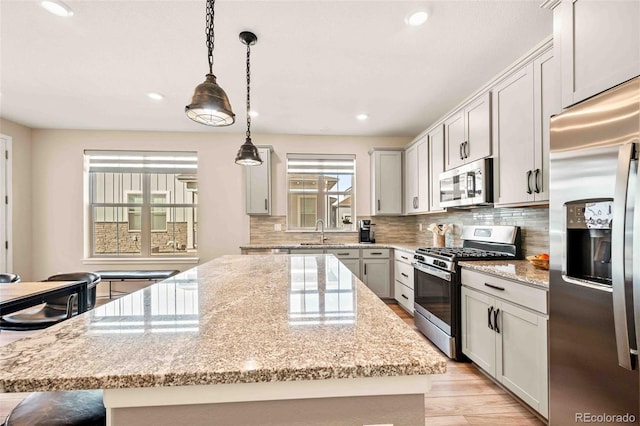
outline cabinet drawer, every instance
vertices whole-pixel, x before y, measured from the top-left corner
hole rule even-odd
[[[359,258],[360,256],[359,249],[326,249],[325,253],[328,254],[332,254],[337,257],[340,258]]]
[[[412,266],[405,263],[396,261],[394,270],[395,280],[412,289],[414,288],[414,269]]]
[[[394,257],[396,261],[405,263],[410,264],[413,260],[414,253],[412,251],[411,253],[399,250],[395,249],[397,250],[394,250]]]
[[[547,291],[542,289],[538,289],[513,281],[463,268],[461,272],[461,283],[466,286],[525,307],[540,312],[544,314],[548,314],[547,299]]]
[[[362,249],[362,257],[365,258],[388,258],[390,257],[389,250],[390,249]]]
[[[409,288],[401,283],[396,281],[394,284],[394,298],[402,307],[413,315],[414,311],[414,293],[413,289]]]
[[[303,254],[301,255],[308,254],[323,254],[325,250],[321,249],[309,248],[311,249],[290,249],[290,254]]]

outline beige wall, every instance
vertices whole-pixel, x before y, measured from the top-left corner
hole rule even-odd
[[[32,131],[28,128],[7,120],[0,118],[0,133],[12,137],[12,189],[13,199],[11,205],[13,218],[12,223],[13,251],[13,272],[19,274],[24,282],[32,279],[32,257],[31,253],[32,243],[32,192],[31,188],[32,178]]]
[[[130,132],[118,131],[44,130],[34,129],[32,133],[33,154],[32,159],[32,181],[33,205],[32,230],[35,237],[32,251],[33,275],[35,279],[41,279],[54,273],[81,270],[155,268],[188,269],[192,264],[93,265],[83,263],[84,252],[83,205],[83,153],[84,149],[190,150],[197,151],[199,158],[199,254],[200,263],[225,254],[240,254],[239,246],[249,242],[249,218],[244,211],[244,168],[234,163],[235,153],[244,140],[244,135],[219,133],[214,129],[206,133]],[[285,181],[286,153],[356,153],[357,163],[357,215],[369,215],[370,191],[368,150],[373,147],[402,147],[409,142],[409,138],[340,137],[282,135],[255,135],[253,143],[273,146],[273,215],[286,215],[286,194]]]

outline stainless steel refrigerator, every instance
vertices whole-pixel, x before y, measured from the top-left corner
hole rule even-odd
[[[549,322],[550,414],[549,421],[552,426],[580,423],[615,424],[639,422],[639,398],[638,347],[640,328],[640,183],[638,179],[638,157],[640,150],[640,76],[572,107],[551,119],[550,188],[550,315]]]

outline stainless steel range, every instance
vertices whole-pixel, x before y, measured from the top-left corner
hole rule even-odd
[[[463,360],[460,335],[461,331],[460,293],[461,289],[459,260],[496,260],[521,258],[520,243],[520,228],[513,226],[465,226],[462,231],[463,246],[439,248],[431,247],[418,248],[414,257],[415,283],[414,322],[418,329],[448,356],[456,360]]]

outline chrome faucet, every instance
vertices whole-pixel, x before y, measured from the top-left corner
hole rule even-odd
[[[317,219],[316,223],[315,224],[315,231],[318,231],[318,225],[320,225],[320,231],[321,233],[320,242],[322,245],[325,241],[324,232],[324,223],[323,219]]]

